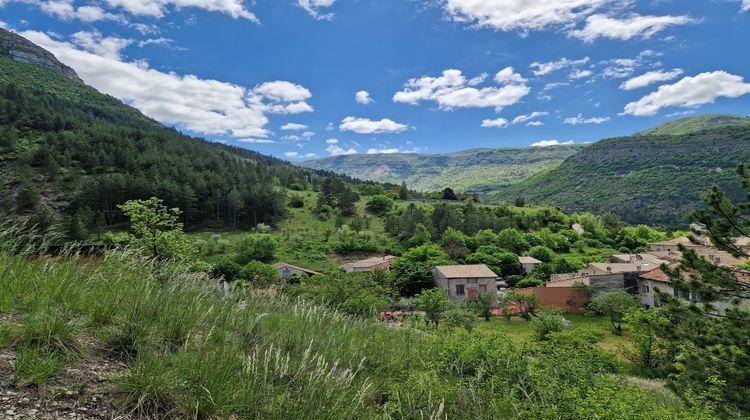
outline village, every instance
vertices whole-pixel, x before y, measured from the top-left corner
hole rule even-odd
[[[736,257],[715,247],[705,235],[700,225],[691,225],[693,235],[651,243],[648,250],[640,253],[609,255],[604,262],[594,262],[582,269],[571,273],[553,274],[542,286],[511,289],[504,278],[484,264],[438,265],[431,269],[434,286],[444,290],[454,303],[476,302],[481,294],[492,294],[494,304],[510,292],[521,295],[534,294],[541,308],[555,308],[569,314],[580,314],[592,298],[605,293],[622,290],[639,297],[640,305],[645,308],[660,307],[659,293],[697,303],[702,301],[696,293],[676,288],[667,272],[677,267],[683,259],[682,249],[688,250],[718,266],[731,269],[739,281],[750,284],[750,271],[738,269],[737,266],[747,263],[750,259]],[[345,263],[339,268],[347,273],[389,271],[397,256],[383,255]],[[279,273],[282,285],[293,277],[317,276],[323,273],[282,262],[273,265]],[[528,275],[542,262],[530,256],[519,256],[523,274]],[[750,250],[750,238],[736,239],[735,244],[740,248]],[[713,303],[720,313],[730,306],[730,302]],[[750,299],[744,299],[739,306],[750,307]],[[513,309],[515,315],[522,311],[517,303]],[[493,309],[492,314],[501,315],[500,309]],[[381,318],[385,314],[391,315],[392,311],[382,311]]]

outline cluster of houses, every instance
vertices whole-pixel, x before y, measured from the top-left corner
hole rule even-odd
[[[573,273],[553,274],[545,286],[517,290],[516,293],[535,293],[543,306],[556,307],[567,312],[580,312],[583,305],[587,304],[587,297],[580,286],[587,286],[598,294],[621,289],[639,295],[643,307],[659,307],[657,291],[690,300],[698,299],[687,291],[680,290],[673,286],[669,276],[662,270],[661,266],[674,267],[683,259],[680,246],[690,249],[717,265],[732,268],[747,261],[713,247],[707,238],[697,235],[692,240],[686,237],[651,244],[649,250],[645,253],[613,255],[608,257],[606,262],[592,263],[583,269]],[[436,286],[447,290],[451,299],[460,302],[478,299],[480,293],[492,293],[494,298],[505,286],[504,280],[484,264],[467,265],[443,265],[432,268],[432,276]],[[378,270],[389,270],[396,257],[386,254],[344,264],[340,268],[346,272],[370,272]],[[313,276],[321,273],[284,263],[275,265],[285,283],[292,275]],[[524,273],[529,274],[541,261],[527,256],[519,257]],[[750,283],[750,273],[736,270],[739,279]],[[750,239],[737,244],[750,250]]]

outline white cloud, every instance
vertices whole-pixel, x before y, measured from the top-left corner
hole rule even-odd
[[[303,156],[305,156],[305,158],[314,158],[318,157],[317,153],[307,153]]]
[[[335,15],[332,13],[321,13],[321,9],[327,8],[333,6],[336,0],[297,0],[297,4],[310,14],[313,17],[318,20],[330,20]]]
[[[332,138],[328,139],[326,141],[327,144],[337,144],[339,143],[338,139]]]
[[[72,67],[86,83],[133,106],[149,116],[164,123],[177,125],[188,130],[208,135],[229,135],[239,138],[267,138],[270,132],[266,127],[268,120],[267,114],[278,111],[278,107],[291,106],[298,103],[310,106],[303,102],[283,102],[288,96],[282,96],[274,89],[260,89],[266,94],[234,84],[187,75],[163,72],[150,68],[145,61],[126,62],[114,57],[116,49],[110,45],[109,49],[91,44],[85,49],[72,43],[53,40],[45,32],[27,31],[20,34],[53,53],[61,61]],[[95,42],[98,38],[94,36],[79,36],[78,43]],[[298,96],[291,96],[296,99],[306,88],[294,88]],[[265,94],[273,95],[277,100],[267,101]],[[98,55],[89,51],[103,51],[106,55]]]
[[[584,118],[580,113],[575,117],[569,117],[564,120],[562,124],[573,125],[599,124],[611,121],[610,120],[610,117],[596,117]]]
[[[531,121],[527,123],[526,126],[543,126],[544,124],[543,122],[539,121]]]
[[[508,126],[509,122],[507,119],[503,118],[498,118],[494,119],[486,119],[482,121],[481,127],[488,128],[504,128]]]
[[[590,14],[607,2],[606,0],[557,0],[553,1],[545,0],[445,0],[444,8],[450,18],[458,22],[467,23],[477,27],[486,27],[501,31],[512,31],[516,30],[526,33],[551,27],[565,27],[577,21]]]
[[[529,114],[525,114],[516,116],[513,120],[509,121],[504,118],[490,119],[486,119],[482,121],[481,127],[488,128],[504,128],[510,126],[520,124],[529,121],[539,117],[546,116],[550,113],[546,112],[542,112],[536,111]],[[535,121],[531,121],[534,123],[526,124],[534,126],[543,125],[543,123]]]
[[[568,77],[572,80],[576,80],[589,77],[593,75],[593,72],[589,70],[574,70],[574,71],[570,73]]]
[[[552,83],[548,83],[544,85],[543,91],[547,91],[566,86],[570,86],[570,83],[566,82],[554,82]]]
[[[402,151],[398,148],[384,148],[380,149],[376,148],[369,148],[366,153],[371,155],[374,154],[389,154],[402,153]]]
[[[587,18],[584,28],[572,31],[569,34],[586,42],[592,42],[600,37],[612,39],[627,40],[635,38],[647,39],[673,25],[682,25],[696,22],[695,20],[686,16],[645,16],[634,14],[627,17],[620,18],[616,18],[602,14],[595,14]]]
[[[741,76],[733,75],[724,71],[715,71],[702,73],[691,77],[686,77],[673,84],[660,86],[657,91],[653,92],[637,101],[628,103],[625,107],[624,114],[638,116],[651,116],[656,114],[663,108],[669,107],[692,108],[709,103],[713,103],[719,97],[735,98],[750,93],[750,83],[745,83]]]
[[[532,62],[529,66],[535,76],[540,76],[549,74],[568,67],[575,67],[583,65],[589,62],[590,58],[585,56],[583,59],[573,60],[566,58],[562,58],[558,60],[549,62]]]
[[[404,90],[397,92],[393,97],[394,102],[411,104],[415,105],[422,101],[435,101],[440,109],[447,110],[458,108],[479,108],[492,107],[498,111],[507,106],[515,104],[530,92],[530,88],[526,84],[524,78],[513,71],[512,67],[508,67],[496,73],[495,80],[499,86],[495,86],[480,88],[475,87],[471,83],[477,84],[484,81],[485,77],[475,78],[467,81],[460,70],[452,69],[443,71],[442,75],[437,77],[426,76],[411,79],[405,83]]]
[[[355,93],[355,101],[360,104],[366,105],[371,103],[374,101],[373,100],[370,96],[369,92],[365,91],[366,90],[362,90]]]
[[[121,60],[121,50],[132,44],[133,40],[107,36],[105,38],[100,32],[96,31],[91,32],[79,31],[71,36],[74,44],[86,51],[99,56],[116,60]]]
[[[570,141],[561,142],[557,140],[543,140],[532,144],[531,147],[546,147],[562,145],[567,145],[574,144],[574,141],[570,140]]]
[[[353,148],[345,149],[341,147],[336,144],[332,144],[326,149],[327,153],[328,151],[332,156],[358,154],[357,150]]]
[[[296,158],[300,157],[300,153],[295,151],[289,151],[284,153],[284,156],[288,158]]]
[[[648,38],[672,25],[679,25],[694,22],[691,18],[684,16],[643,16],[629,11],[637,2],[630,0],[453,0],[441,0],[440,2],[449,18],[457,22],[468,24],[475,28],[488,28],[500,31],[519,31],[523,37],[530,32],[550,29],[562,31],[588,42],[600,37],[626,40],[634,38]],[[583,28],[577,29],[581,22],[585,22]]]
[[[636,77],[630,79],[624,82],[620,85],[620,89],[625,90],[632,90],[644,87],[656,83],[671,80],[679,76],[683,73],[683,70],[678,68],[671,71],[651,71]]]
[[[241,18],[249,20],[254,22],[258,22],[257,17],[251,12],[245,8],[243,0],[105,0],[108,6],[114,8],[119,8],[133,15],[154,17],[159,18],[164,17],[170,8],[180,9],[193,7],[208,11],[223,13],[237,19]]]
[[[142,48],[151,45],[155,45],[183,51],[186,50],[185,48],[174,46],[174,40],[169,38],[161,37],[157,38],[149,38],[138,42],[138,46]]]
[[[520,115],[516,117],[512,120],[510,124],[513,125],[520,124],[527,121],[544,116],[546,116],[550,114],[547,112],[540,112],[536,111],[529,114],[524,115]]]
[[[247,143],[262,144],[275,144],[276,142],[272,140],[268,139],[247,138],[241,138],[236,140],[239,142]]]
[[[741,9],[742,12],[745,12],[750,11],[750,0],[742,0]]]
[[[307,125],[295,123],[288,123],[281,126],[281,130],[292,131],[300,131],[305,130],[309,127]]]
[[[107,12],[99,6],[91,5],[81,6],[76,8],[73,3],[73,0],[49,0],[45,1],[29,1],[38,5],[45,14],[67,21],[77,19],[86,22],[93,22],[105,20],[109,20],[122,21],[122,16]],[[29,2],[25,0],[18,0],[16,1]],[[3,2],[0,2],[1,7]]]
[[[378,121],[362,118],[349,116],[344,118],[339,126],[340,131],[349,131],[361,134],[399,133],[408,129],[408,125],[401,124],[389,119],[382,119]]]
[[[263,83],[252,90],[255,92],[273,101],[280,102],[298,102],[307,100],[312,96],[309,90],[301,86],[285,81],[275,81]]]

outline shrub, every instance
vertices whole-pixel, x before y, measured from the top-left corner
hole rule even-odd
[[[292,195],[289,200],[289,206],[295,208],[303,208],[305,204],[304,200],[301,196],[297,195]]]
[[[178,409],[180,397],[179,392],[183,385],[183,381],[179,378],[174,370],[170,368],[166,360],[162,357],[150,354],[145,354],[139,358],[127,372],[115,380],[118,390],[118,396],[121,403],[131,414],[139,418],[173,418],[180,417]]]
[[[393,200],[385,195],[375,195],[366,202],[366,206],[367,210],[376,215],[383,215],[389,211],[390,211],[393,206]]]
[[[626,315],[632,310],[638,308],[639,304],[637,295],[632,295],[621,289],[616,291],[602,294],[594,298],[588,306],[589,310],[600,315],[609,316],[613,328],[613,332],[617,335],[622,334],[622,324]]]
[[[264,287],[276,284],[278,284],[280,279],[280,274],[273,266],[257,261],[251,261],[243,267],[235,279],[238,280],[248,282],[257,287]]]
[[[246,264],[251,261],[255,260],[260,261],[268,261],[273,260],[278,244],[275,238],[268,234],[250,234],[242,236],[235,245],[236,261],[241,264]]]
[[[457,307],[445,311],[443,315],[443,322],[445,326],[457,328],[458,327],[462,327],[470,332],[473,330],[476,320],[476,314],[463,308]]]
[[[541,341],[547,340],[550,333],[559,332],[563,331],[566,327],[565,319],[560,315],[553,312],[543,312],[534,317],[531,322],[532,327],[534,330],[536,338]]]
[[[223,258],[215,263],[212,268],[210,274],[215,277],[222,278],[227,281],[233,281],[239,273],[242,268],[242,266],[236,262],[228,258]]]
[[[540,261],[548,263],[552,261],[555,255],[553,251],[549,248],[545,246],[534,246],[528,251],[528,255]]]
[[[537,287],[543,284],[543,281],[540,279],[532,277],[527,277],[517,282],[515,286],[516,288],[520,288]]]

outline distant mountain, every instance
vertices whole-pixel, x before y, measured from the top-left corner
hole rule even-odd
[[[534,176],[508,189],[490,194],[494,200],[509,201],[521,196],[531,203],[554,205],[570,211],[614,212],[629,222],[674,226],[686,223],[689,212],[701,204],[705,191],[716,183],[737,199],[741,193],[735,170],[737,165],[750,159],[750,125],[745,117],[731,116],[701,116],[678,120],[636,135],[599,141],[583,149],[578,153],[566,159],[561,165]]]
[[[709,114],[699,116],[684,118],[672,121],[636,134],[641,135],[682,135],[718,127],[745,126],[750,126],[750,117],[744,116],[721,114]]]
[[[486,149],[475,149],[446,154],[393,154],[347,155],[337,156],[303,162],[303,166],[342,173],[359,179],[398,184],[405,181],[411,189],[426,191],[438,190],[447,187],[462,191],[489,192],[508,187],[529,177],[561,163],[564,159],[577,153],[583,146],[571,145],[569,146]]]

